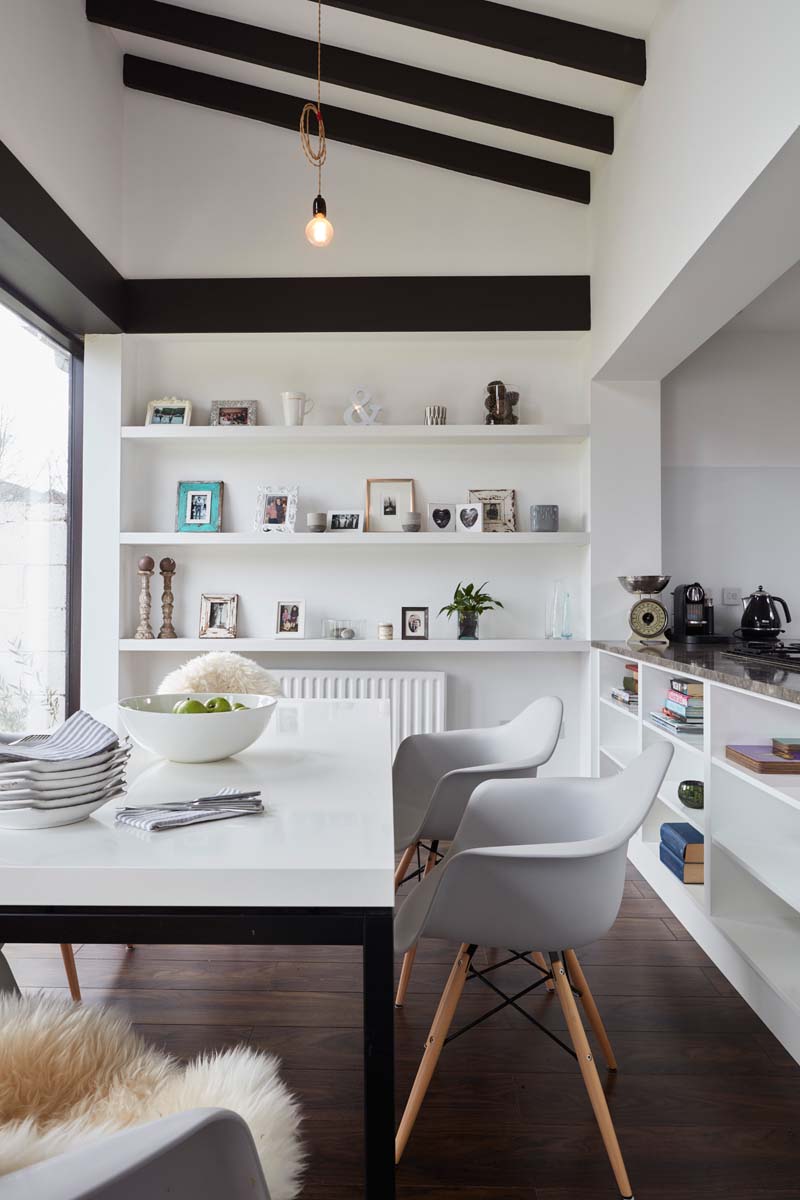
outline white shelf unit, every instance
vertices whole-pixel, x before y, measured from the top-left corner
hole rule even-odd
[[[800,706],[692,675],[667,662],[657,664],[636,659],[636,652],[593,650],[593,685],[595,696],[595,772],[604,775],[625,767],[640,749],[661,738],[675,747],[674,758],[653,810],[628,849],[633,863],[795,1058],[800,1057],[800,776],[769,776],[750,771],[724,758],[726,744],[768,744],[772,736],[800,736]],[[647,714],[674,677],[702,683],[704,696],[704,736],[691,746],[640,716],[637,723],[610,716],[613,702],[607,701],[608,684],[621,681],[625,662],[639,661],[640,711]],[[705,835],[705,885],[683,885],[658,859],[660,823],[677,819],[686,821]],[[677,782],[686,777],[704,781],[704,810],[689,810],[677,799]],[[620,745],[620,726],[626,734]]]
[[[463,640],[453,639],[401,640],[356,639],[352,640],[325,639],[247,638],[223,639],[180,638],[160,640],[120,639],[119,650],[125,653],[176,653],[230,650],[245,653],[386,653],[462,653],[466,654],[527,653],[589,653],[591,643],[582,640],[528,639],[491,639]]]
[[[296,657],[300,670],[388,670],[393,656],[404,655],[396,667],[448,672],[448,724],[479,725],[509,719],[534,697],[556,691],[570,708],[558,754],[564,773],[576,773],[588,765],[588,739],[580,703],[589,656],[589,434],[584,345],[580,337],[513,335],[114,335],[90,337],[86,347],[83,702],[98,705],[118,695],[152,691],[183,656],[224,649],[250,654],[263,665]],[[423,533],[307,533],[306,513],[337,508],[364,510],[367,479],[414,479]],[[428,505],[466,501],[470,490],[505,487],[516,489],[518,533],[430,533]],[[151,587],[153,631],[160,625],[160,558],[175,558],[175,640],[136,642],[138,560],[147,554],[157,561]],[[174,533],[177,482],[219,480],[225,484],[221,533]],[[505,607],[482,618],[479,642],[458,642],[455,623],[439,613],[459,582],[484,582]],[[300,486],[295,534],[281,535],[254,531],[257,488]],[[199,639],[201,594],[238,594],[238,636],[234,639]],[[521,390],[520,425],[483,425],[485,382],[500,375]],[[572,639],[544,639],[546,603],[555,580],[564,580],[572,598]],[[172,394],[192,400],[192,424],[186,427],[145,426],[148,401]],[[365,385],[384,409],[378,425],[350,427],[341,419],[356,386]],[[210,426],[211,404],[255,399],[259,424],[244,427]],[[297,599],[306,603],[306,638],[275,639],[276,604]],[[280,391],[303,389],[315,402],[302,427],[283,426]],[[365,639],[340,644],[320,637],[326,617],[365,622]],[[429,640],[416,642],[400,638],[403,606],[429,610]],[[530,531],[529,508],[538,503],[559,505],[562,531],[551,535]],[[448,425],[424,426],[424,407],[446,403]],[[378,625],[393,623],[395,640],[378,640]]]
[[[589,533],[484,533],[454,534],[422,532],[412,534],[400,533],[288,533],[231,532],[207,533],[168,532],[162,531],[134,532],[122,531],[119,542],[124,545],[189,546],[206,548],[212,546],[252,546],[267,550],[304,546],[308,547],[333,549],[347,546],[366,551],[382,545],[412,550],[421,546],[445,548],[449,546],[516,549],[522,546],[585,546],[589,544]]]
[[[185,427],[155,426],[124,426],[121,431],[122,440],[140,440],[155,448],[181,443],[213,441],[215,445],[234,444],[240,449],[249,446],[279,445],[294,448],[315,445],[345,446],[362,450],[379,446],[408,445],[423,449],[452,445],[501,446],[545,444],[576,445],[588,441],[590,427],[586,424],[494,426],[461,424],[440,426],[375,424],[370,426],[322,425],[308,424],[298,427],[285,427],[277,425],[227,426],[190,425]]]

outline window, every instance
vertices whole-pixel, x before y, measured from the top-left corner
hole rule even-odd
[[[71,402],[73,372],[78,366],[68,352],[0,303],[0,731],[44,731],[63,719],[70,699],[70,650],[68,634],[71,586],[70,535],[74,506],[70,488],[70,443],[74,414]]]

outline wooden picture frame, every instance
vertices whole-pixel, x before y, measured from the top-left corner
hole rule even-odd
[[[205,594],[201,594],[201,603],[199,637],[205,639],[229,639],[237,637],[238,594]]]
[[[483,503],[483,531],[504,533],[517,531],[516,516],[516,493],[514,488],[506,489],[470,489],[468,495],[470,501],[478,501]]]
[[[223,511],[224,485],[223,481],[180,481],[177,487],[176,510],[176,532],[191,533],[215,533],[221,531]]]

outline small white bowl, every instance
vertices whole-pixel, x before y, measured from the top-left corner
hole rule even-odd
[[[148,695],[124,699],[119,702],[121,716],[130,735],[146,749],[162,758],[181,763],[200,763],[220,760],[239,753],[254,743],[267,727],[277,704],[275,696],[221,693],[192,693]],[[223,713],[175,714],[172,710],[178,702],[188,699],[206,702],[216,696],[223,696],[231,705],[242,702],[247,708]]]

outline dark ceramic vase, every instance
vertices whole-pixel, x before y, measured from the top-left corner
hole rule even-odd
[[[458,618],[459,640],[478,640],[478,615],[473,613],[459,613]]]

